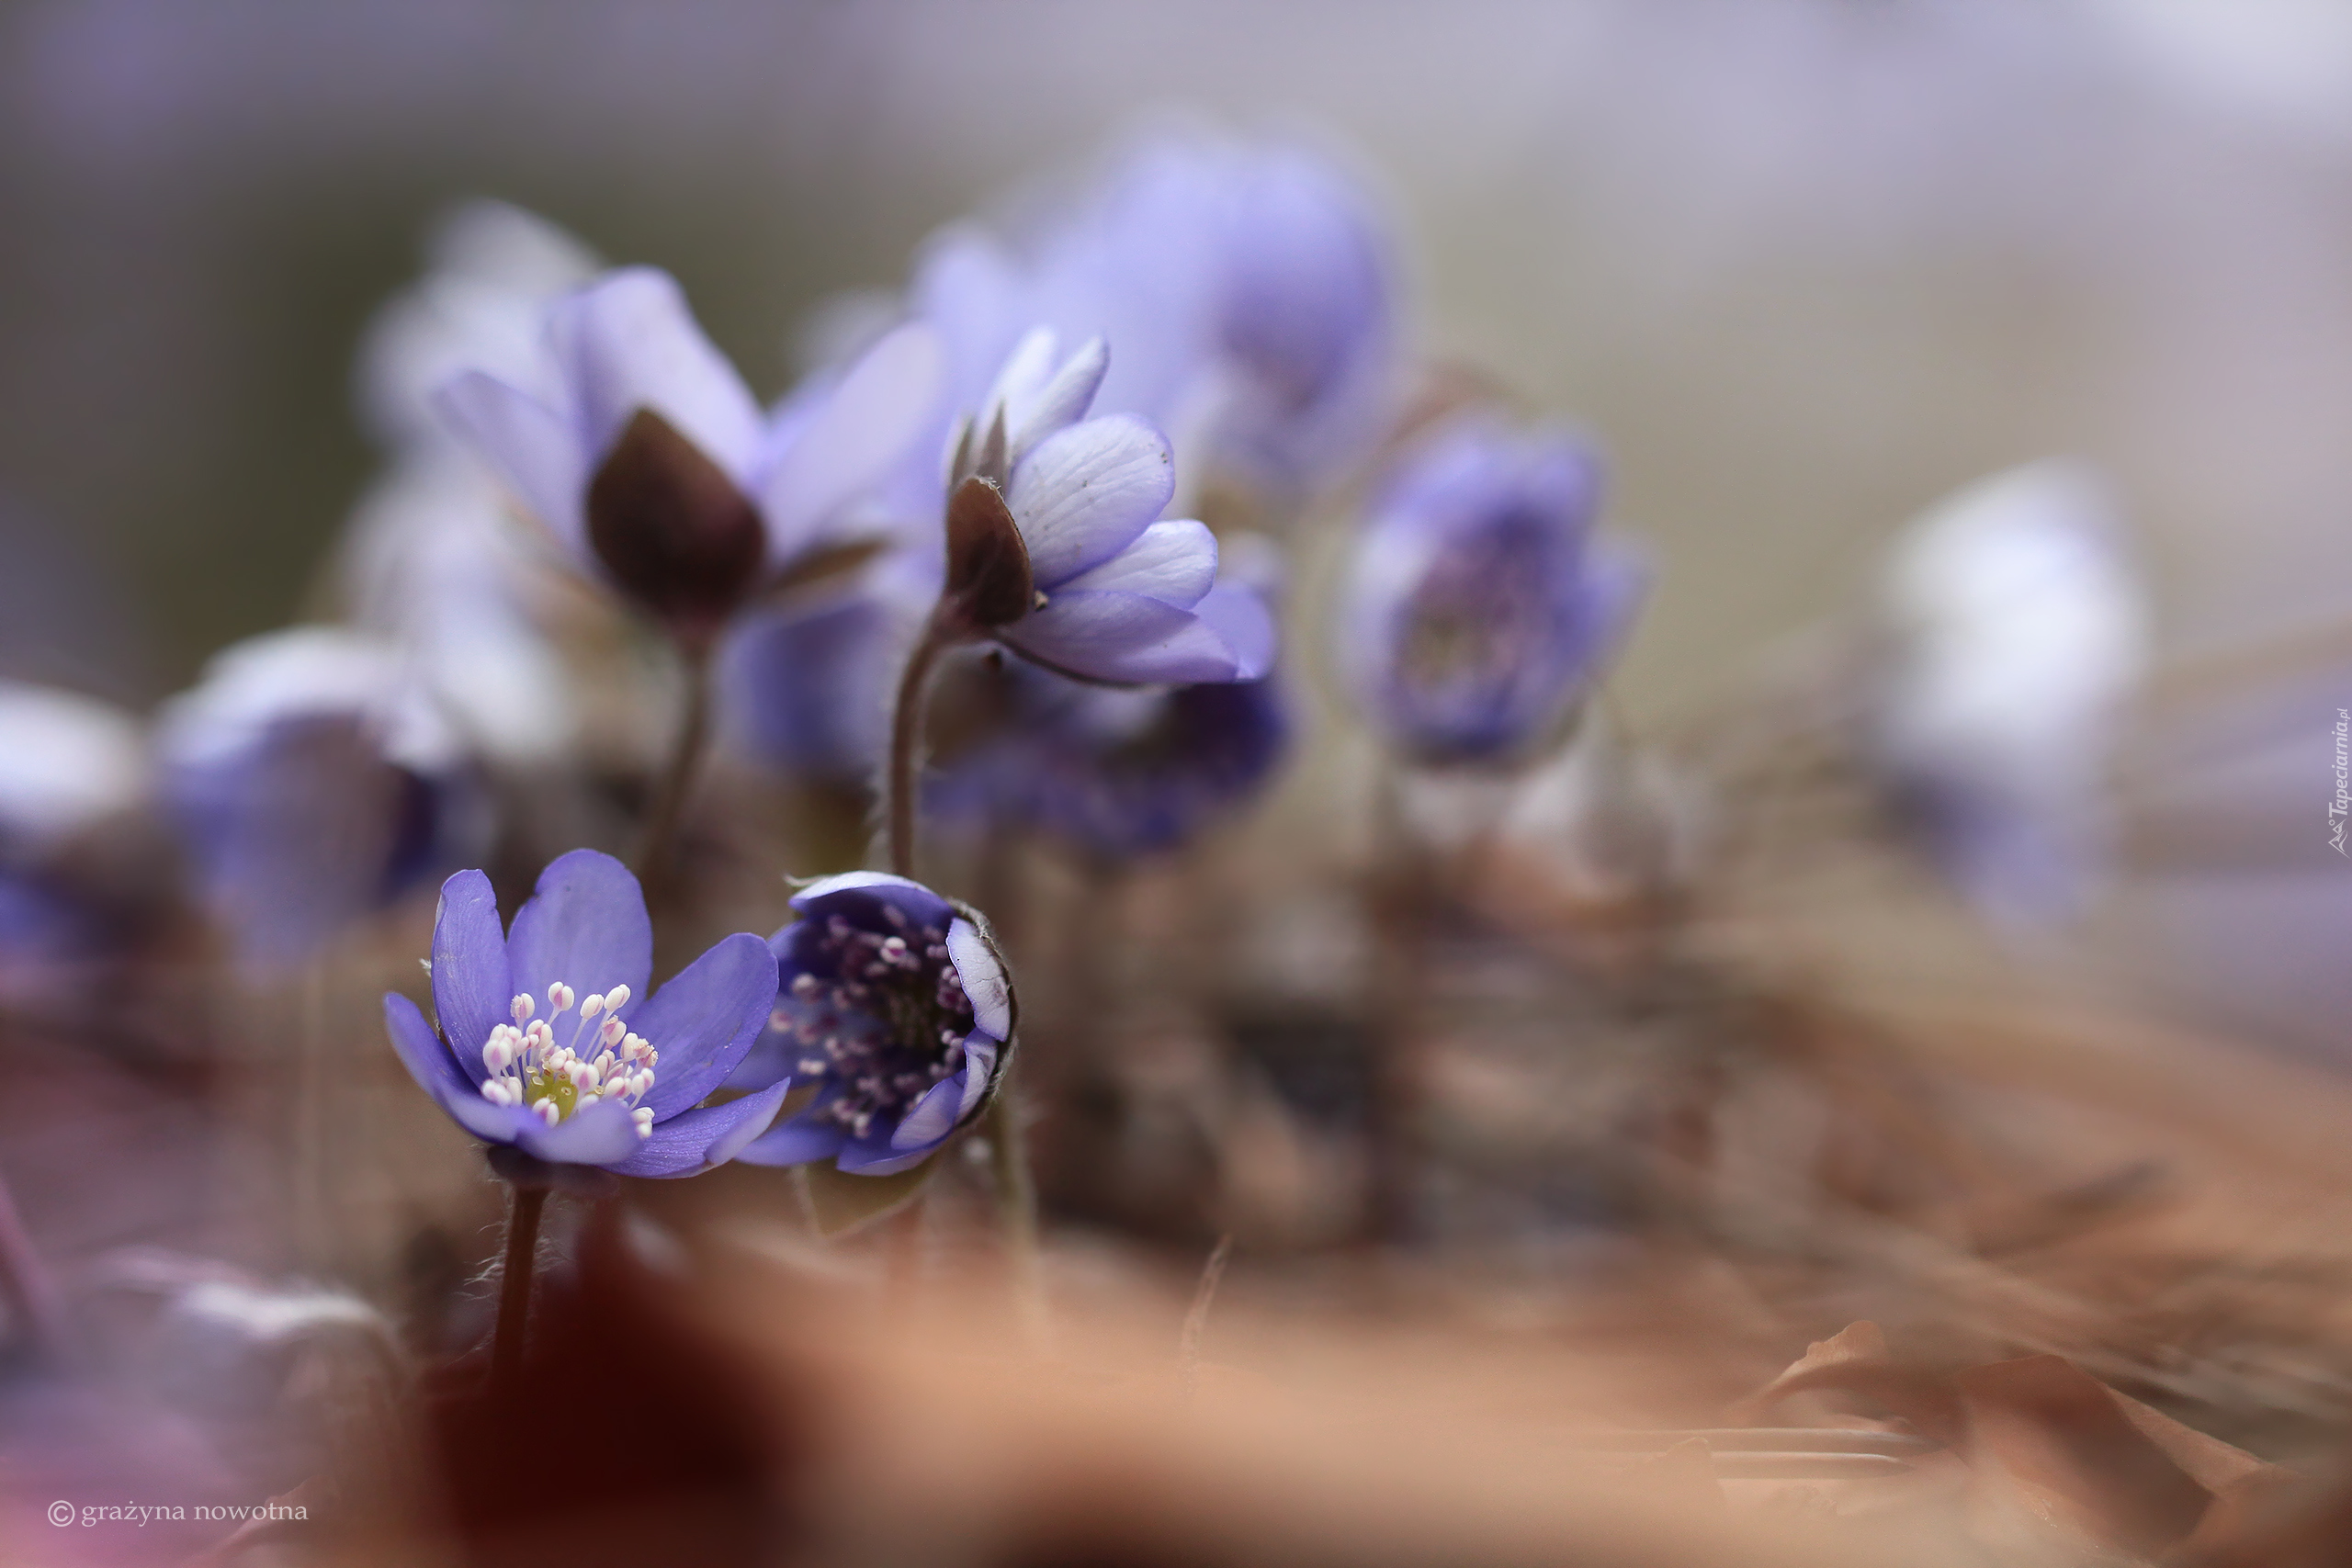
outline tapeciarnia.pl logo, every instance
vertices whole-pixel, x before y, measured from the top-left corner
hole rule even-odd
[[[2331,847],[2340,855],[2346,855],[2346,818],[2352,816],[2352,793],[2347,793],[2347,785],[2352,784],[2352,710],[2339,707],[2334,731],[2334,795],[2328,808]]]

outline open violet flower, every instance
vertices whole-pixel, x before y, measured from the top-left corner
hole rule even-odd
[[[1342,592],[1338,628],[1340,667],[1367,718],[1399,750],[1430,762],[1500,761],[1543,739],[1572,711],[1620,646],[1647,590],[1647,562],[1632,546],[1591,531],[1601,489],[1598,464],[1582,445],[1562,434],[1518,434],[1474,417],[1445,428],[1406,457],[1379,493],[1355,547]]]
[[[918,1166],[984,1110],[1009,1064],[1016,1013],[1008,971],[981,917],[905,877],[861,871],[818,881],[792,898],[798,918],[770,939],[782,978],[770,1031],[735,1080],[758,1083],[780,1072],[822,1084],[813,1102],[745,1145],[736,1156],[745,1163],[785,1166],[831,1158],[842,1172],[881,1177]]]
[[[1173,458],[1166,438],[1132,414],[1083,419],[1108,367],[1108,347],[1097,338],[1057,366],[1054,334],[1042,328],[1025,337],[1002,371],[979,419],[966,424],[950,467],[946,593],[940,609],[945,629],[960,637],[989,637],[1018,654],[1064,674],[1121,685],[1258,680],[1271,668],[1276,646],[1272,619],[1259,593],[1217,582],[1217,539],[1202,522],[1160,518],[1174,491]]]
[[[907,522],[877,514],[878,498],[904,472],[911,446],[936,439],[935,406],[943,392],[941,351],[933,327],[913,321],[888,333],[838,375],[820,380],[764,414],[736,370],[699,330],[674,279],[660,270],[637,266],[613,272],[550,305],[546,322],[553,400],[477,369],[445,383],[435,400],[446,421],[496,471],[516,498],[590,567],[659,621],[684,647],[704,651],[753,595],[816,564],[826,554]]]
[[[459,873],[443,886],[430,964],[438,1033],[405,996],[387,994],[384,1010],[392,1042],[419,1085],[469,1134],[553,1164],[593,1166],[624,1176],[683,1178],[727,1162],[768,1125],[791,1085],[786,1077],[723,1104],[700,1104],[733,1075],[766,1024],[777,993],[776,964],[766,944],[751,932],[723,939],[649,998],[644,996],[651,967],[651,928],[639,881],[613,857],[582,849],[552,861],[505,932],[488,878],[477,869]]]

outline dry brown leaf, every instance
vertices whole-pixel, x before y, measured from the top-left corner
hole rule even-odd
[[[1764,1386],[1728,1407],[1724,1418],[1736,1425],[1756,1425],[1777,1404],[1800,1393],[1835,1390],[1855,1393],[1874,1401],[1931,1439],[1951,1446],[1961,1432],[1958,1405],[1945,1379],[1895,1360],[1878,1325],[1860,1320],[1826,1340],[1813,1343],[1800,1359]]]

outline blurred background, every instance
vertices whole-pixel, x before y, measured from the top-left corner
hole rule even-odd
[[[1461,1414],[1524,1460],[1519,1418],[1708,1428],[1815,1337],[1882,1317],[1936,1371],[2045,1351],[2267,1459],[2338,1462],[2352,1419],[2346,1214],[2352,862],[2330,843],[2339,712],[2352,705],[2352,0],[1197,0],[1153,6],[1110,0],[0,0],[0,677],[101,697],[160,728],[10,705],[0,733],[40,765],[0,773],[0,1168],[97,1342],[144,1345],[115,1388],[188,1412],[274,1486],[301,1482],[332,1439],[277,1430],[296,1344],[350,1329],[405,1369],[482,1339],[503,1194],[380,1042],[382,991],[414,987],[440,866],[407,851],[423,799],[510,895],[559,850],[634,837],[678,694],[666,651],[559,564],[380,551],[379,589],[512,570],[529,651],[576,676],[582,714],[458,767],[367,692],[348,703],[378,795],[246,790],[266,897],[195,897],[212,822],[153,789],[207,660],[240,638],[333,615],[355,511],[398,463],[370,429],[361,356],[458,204],[490,197],[542,214],[610,262],[665,267],[763,402],[833,361],[942,225],[976,214],[1012,233],[1163,130],[1304,141],[1366,188],[1400,252],[1403,357],[1431,384],[1585,432],[1608,466],[1606,524],[1656,558],[1655,587],[1591,724],[1522,770],[1419,769],[1334,693],[1327,611],[1366,509],[1353,471],[1294,523],[1283,679],[1182,856],[1047,845],[1053,824],[926,840],[943,889],[1008,888],[1052,1279],[1076,1365],[1104,1322],[1136,1331],[1156,1377],[1209,1247],[1239,1239],[1227,1345],[1257,1372],[1314,1363],[1332,1411],[1409,1362],[1432,1384],[1367,1419],[1439,1435]],[[1908,701],[1890,563],[1921,514],[1978,479],[2054,456],[2104,476],[2122,570],[2057,607],[2144,591],[2152,657],[2069,710],[2070,643],[1995,588],[1951,656],[2018,754],[1939,756],[1959,779],[2096,818],[2080,919],[2011,919],[1880,743]],[[993,1453],[1003,1407],[963,1369],[914,1364],[843,1281],[974,1267],[980,1320],[996,1311],[999,1184],[970,1139],[909,1233],[835,1243],[775,1170],[635,1184],[630,1201],[695,1245],[789,1265],[732,1303],[767,1326],[780,1289],[837,1332],[854,1379],[922,1382],[895,1418],[923,1430],[933,1391]],[[661,960],[785,916],[782,874],[862,864],[871,809],[860,779],[792,780],[741,752],[717,759],[691,822]],[[475,656],[465,618],[504,589],[368,619]],[[0,1460],[50,1418],[0,1375]],[[1121,758],[1150,787],[1192,754],[1156,728]],[[300,963],[238,963],[258,902]],[[1905,1465],[1956,1440],[1897,1408]],[[1356,1320],[1385,1314],[1437,1348],[1396,1355]],[[1038,1427],[1082,1453],[1088,1419],[1059,1411]],[[1208,1293],[1182,1350],[1190,1400]],[[1448,1382],[1490,1349],[1483,1393]]]
[[[548,215],[615,260],[667,266],[763,396],[791,383],[809,308],[838,290],[899,287],[914,243],[958,213],[1005,210],[1142,127],[1189,120],[1317,137],[1395,203],[1427,351],[1468,358],[1599,435],[1614,471],[1613,515],[1657,545],[1668,570],[1622,674],[1629,705],[1649,716],[1703,714],[1766,649],[1866,592],[1890,530],[1934,498],[1984,472],[2055,452],[2093,459],[2116,486],[2154,595],[2158,647],[2193,700],[2149,752],[2132,889],[2094,928],[2193,1007],[2320,1049],[2352,1014],[2346,866],[2327,848],[2324,813],[2352,569],[2352,12],[2324,0],[1849,0],[1417,6],[1046,4],[305,5],[16,1],[0,27],[0,525],[14,558],[42,564],[0,587],[0,664],[141,705],[186,684],[211,649],[297,615],[375,461],[351,406],[352,359],[373,310],[417,270],[428,222],[459,197],[496,195]],[[2205,670],[2261,670],[2261,716],[2235,685],[2216,757]],[[2256,647],[2294,640],[2283,674]]]

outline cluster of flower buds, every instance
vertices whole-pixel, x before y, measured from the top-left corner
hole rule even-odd
[[[526,1105],[551,1126],[588,1105],[607,1099],[628,1105],[639,1138],[650,1137],[654,1111],[637,1104],[655,1083],[659,1052],[644,1038],[628,1031],[617,1013],[632,994],[626,984],[582,1000],[571,1041],[559,1045],[552,1022],[574,1007],[575,991],[560,980],[548,987],[548,1017],[535,1019],[536,1000],[528,992],[514,996],[510,1010],[514,1022],[496,1024],[482,1050],[484,1098],[502,1106]]]

